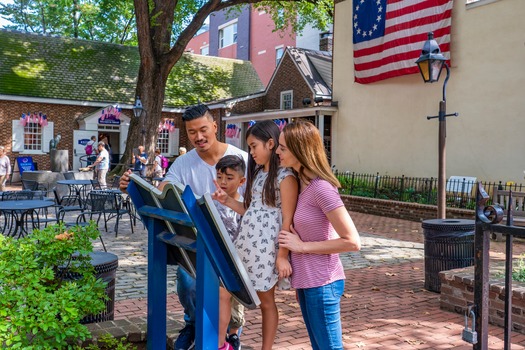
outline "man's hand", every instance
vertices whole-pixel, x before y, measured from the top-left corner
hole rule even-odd
[[[119,187],[122,192],[125,193],[127,192],[127,188],[129,184],[130,180],[129,176],[132,172],[131,169],[123,173],[120,179],[119,183]]]

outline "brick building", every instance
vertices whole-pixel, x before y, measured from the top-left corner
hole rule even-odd
[[[332,128],[332,120],[337,114],[338,109],[337,102],[332,101],[332,54],[328,51],[309,50],[291,47],[287,47],[264,92],[242,97],[222,100],[226,107],[226,114],[222,119],[224,123],[225,141],[245,149],[244,140],[245,131],[252,122],[263,120],[274,119],[281,127],[297,118],[308,119],[319,128],[324,139],[326,151],[330,159],[334,134]]]
[[[49,141],[59,133],[62,138],[57,148],[68,150],[69,161],[73,169],[78,169],[80,156],[85,155],[84,146],[92,135],[107,134],[113,155],[113,162],[117,163],[127,141],[127,133],[133,114],[131,109],[134,103],[137,74],[140,61],[137,48],[121,45],[0,30],[0,126],[0,144],[5,146],[13,164],[16,157],[31,157],[40,170],[50,170]],[[263,90],[263,86],[250,62],[245,61],[185,54],[173,69],[168,79],[163,117],[159,126],[158,145],[164,155],[171,156],[178,154],[178,146],[189,146],[180,118],[185,107],[200,101],[216,101],[255,93]],[[223,102],[210,105],[217,119],[225,114]]]
[[[255,5],[247,4],[240,7],[238,12],[225,10],[215,12],[209,17],[209,21],[188,44],[187,51],[197,54],[240,59],[251,61],[265,87],[269,82],[287,46],[297,47],[316,50],[327,50],[319,46],[320,42],[329,40],[331,47],[332,33],[331,27],[321,31],[309,25],[305,27],[301,33],[294,33],[290,28],[283,31],[275,31],[275,25],[270,15],[261,9],[257,9]]]

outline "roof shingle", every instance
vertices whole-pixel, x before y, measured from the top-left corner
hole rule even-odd
[[[0,29],[0,94],[81,101],[91,101],[113,103],[133,103],[140,58],[136,47],[84,40],[23,33]],[[184,54],[172,71],[168,79],[164,106],[179,107],[195,103],[199,100],[204,102],[246,95],[262,91],[264,87],[250,62],[244,61],[188,54]]]

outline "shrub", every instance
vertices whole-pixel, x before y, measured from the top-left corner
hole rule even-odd
[[[66,232],[64,225],[54,225],[41,230],[34,230],[32,234],[20,239],[8,238],[0,235],[0,347],[32,349],[56,349],[67,348],[72,341],[84,340],[90,336],[89,330],[78,322],[85,316],[101,312],[105,307],[105,282],[96,279],[94,268],[91,264],[89,253],[93,251],[92,240],[97,238],[99,233],[96,225],[93,221],[89,226],[71,228]],[[68,273],[74,274],[75,279],[67,278]]]

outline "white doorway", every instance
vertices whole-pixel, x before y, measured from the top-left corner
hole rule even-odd
[[[73,171],[78,171],[79,167],[84,167],[88,164],[84,162],[82,165],[79,158],[86,155],[85,150],[85,146],[92,136],[99,137],[97,136],[98,132],[97,131],[83,130],[73,130]]]

